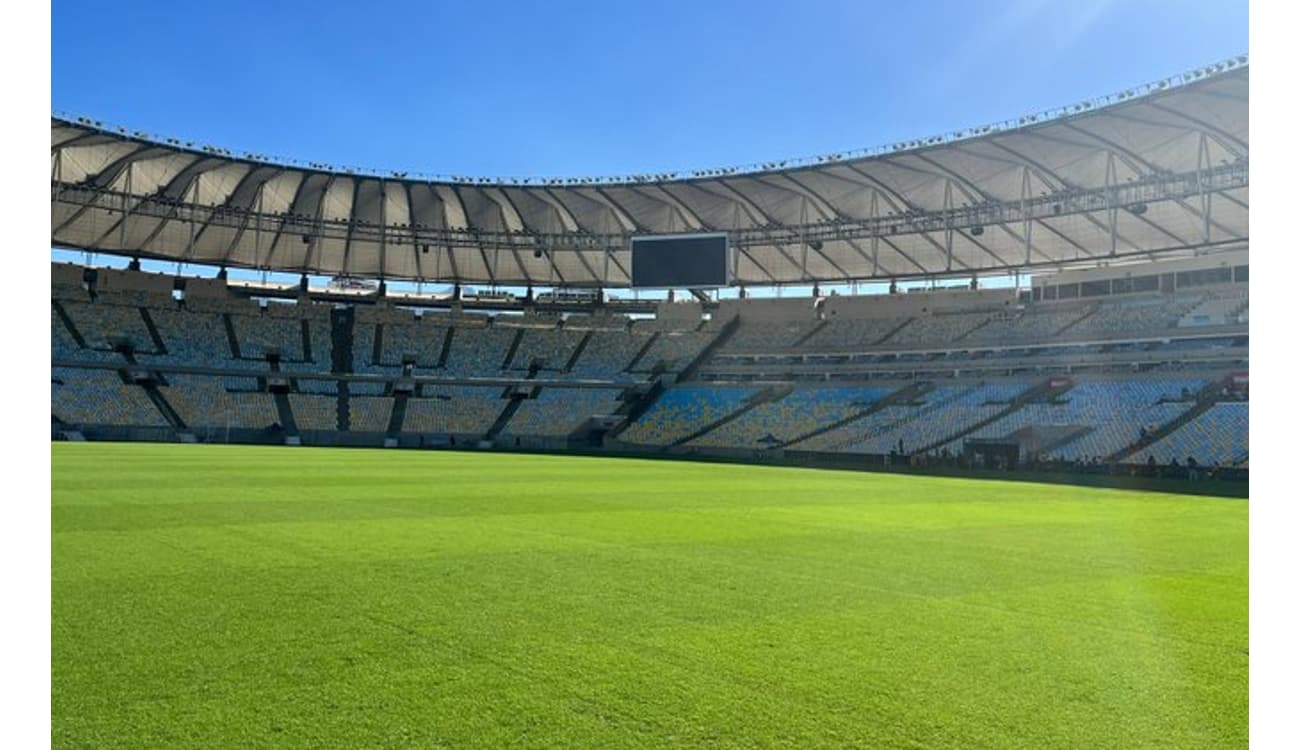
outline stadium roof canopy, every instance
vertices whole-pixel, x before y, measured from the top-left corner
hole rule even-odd
[[[1133,89],[1010,121],[867,150],[741,167],[627,177],[502,179],[415,175],[299,163],[104,126],[88,118],[52,117],[52,245],[140,257],[314,274],[484,283],[619,287],[629,285],[631,235],[726,231],[735,250],[735,280],[750,285],[1000,273],[1023,269],[1155,258],[1243,244],[1248,240],[1248,59],[1243,56]]]

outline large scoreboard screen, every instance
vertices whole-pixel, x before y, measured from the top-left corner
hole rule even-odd
[[[632,286],[640,288],[710,288],[723,287],[729,285],[731,269],[728,236],[723,233],[632,237],[631,243],[632,263]]]

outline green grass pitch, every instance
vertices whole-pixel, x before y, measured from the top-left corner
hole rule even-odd
[[[56,444],[52,445],[52,737],[55,747],[118,748],[392,747],[1205,748],[1244,747],[1247,739],[1247,502],[1046,485],[660,461],[438,452],[168,445]]]

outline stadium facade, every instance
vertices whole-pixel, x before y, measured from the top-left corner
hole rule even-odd
[[[1195,466],[1233,475],[1248,466],[1248,65],[1244,56],[1107,97],[1001,123],[866,151],[738,168],[610,178],[475,179],[347,170],[275,159],[106,127],[88,118],[52,118],[52,246],[130,257],[304,274],[301,286],[259,285],[55,263],[52,269],[52,433],[56,438],[617,451],[877,466],[934,462],[1001,467],[1034,462],[1089,467]],[[959,277],[963,287],[884,295],[840,295],[774,299],[612,301],[602,291],[632,286],[632,238],[708,233],[727,237],[730,284],[753,286]],[[368,279],[527,286],[525,297],[437,297],[363,285],[309,290],[305,274]],[[1029,289],[978,289],[979,276],[1031,273]]]

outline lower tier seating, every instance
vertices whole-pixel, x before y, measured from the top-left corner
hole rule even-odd
[[[1245,465],[1249,446],[1248,403],[1218,403],[1134,456],[1133,461],[1144,460],[1151,455],[1159,464],[1168,464],[1175,460],[1184,464],[1190,456],[1201,466],[1217,465],[1224,466]]]
[[[123,382],[117,371],[108,370],[56,367],[52,369],[52,414],[64,422],[75,425],[158,426],[166,427],[168,423],[141,386]]]
[[[744,401],[756,393],[758,389],[746,387],[715,387],[699,385],[681,385],[672,388],[662,395],[652,407],[635,423],[619,436],[625,442],[648,445],[667,445],[740,408]]]

